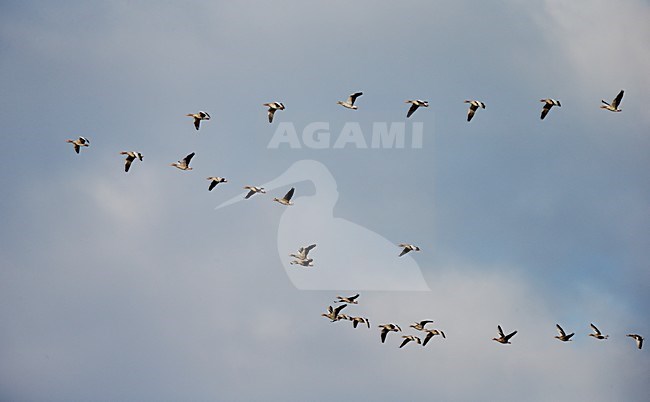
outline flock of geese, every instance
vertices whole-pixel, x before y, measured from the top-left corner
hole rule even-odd
[[[349,305],[358,305],[359,294],[349,297],[337,296],[335,303],[341,303],[335,308],[329,305],[326,313],[321,314],[332,322],[345,321],[351,321],[354,329],[361,323],[371,329],[370,320],[366,317],[346,315],[340,312]],[[424,346],[434,337],[439,335],[446,339],[445,333],[439,329],[428,328],[427,325],[434,322],[431,320],[423,320],[409,326],[415,330],[421,332],[420,336],[411,334],[402,336],[401,348],[412,342]],[[289,254],[293,259],[290,264],[305,267],[314,267],[313,258],[309,258],[309,254],[317,245],[312,244],[304,247],[300,247],[296,253]],[[125,156],[124,171],[128,173],[132,164],[136,159],[143,162],[143,154],[135,151],[123,151],[119,154]],[[621,112],[620,106],[624,93],[622,89],[610,103],[602,100],[601,108],[614,112]],[[387,334],[391,332],[403,332],[399,325],[393,323],[379,324],[381,342],[385,343]],[[485,103],[477,100],[464,100],[469,106],[467,117],[468,123],[472,120],[477,110],[486,108]],[[283,102],[271,102],[262,104],[267,108],[269,124],[273,122],[274,115],[279,110],[286,110]],[[429,108],[429,101],[416,99],[404,101],[410,104],[406,117],[411,117],[420,107]],[[497,325],[498,336],[491,339],[502,344],[511,344],[510,340],[517,334],[516,330],[505,334],[500,325]],[[561,107],[561,101],[549,98],[539,100],[544,103],[540,118],[543,120],[554,106]],[[210,114],[204,111],[185,115],[192,118],[195,129],[200,130],[201,122],[210,120]],[[192,152],[180,160],[170,165],[184,171],[192,170],[190,163],[196,153]],[[345,100],[336,103],[348,109],[357,110],[355,103],[363,92],[354,92]],[[72,144],[75,152],[79,155],[81,147],[89,147],[90,142],[87,138],[79,136],[76,140],[69,139],[65,141]],[[292,187],[282,198],[274,198],[273,201],[285,206],[293,206],[292,198],[296,189]],[[250,191],[243,198],[248,199],[257,194],[266,194],[265,188],[261,187],[248,185],[243,188]],[[401,243],[397,245],[402,249],[399,258],[412,251],[419,252],[421,248],[412,244]],[[556,323],[556,328],[559,334],[555,338],[563,342],[571,341],[574,333],[567,334],[560,325]],[[212,191],[218,184],[229,182],[226,178],[210,175],[208,191]],[[593,332],[588,335],[599,340],[608,339],[609,335],[603,335],[594,324],[590,324]],[[626,334],[635,341],[638,349],[642,348],[644,338],[637,334]]]
[[[350,316],[340,312],[349,305],[358,305],[359,294],[350,297],[338,296],[334,303],[341,303],[338,307],[328,306],[327,311],[321,314],[332,322],[345,321],[351,321],[355,329],[359,324],[365,324],[369,330],[371,327],[370,321],[367,317],[355,316]],[[414,334],[402,335],[402,341],[398,348],[402,348],[410,342],[425,346],[434,337],[439,335],[446,340],[446,333],[439,329],[429,328],[426,326],[433,323],[433,320],[424,320],[411,324],[410,327],[424,335],[424,339]],[[379,325],[381,343],[385,343],[388,332],[403,332],[399,325],[392,323],[388,323]],[[492,340],[502,344],[511,344],[510,340],[519,332],[516,330],[506,334],[500,325],[497,325],[498,337],[492,338]],[[563,342],[570,342],[575,333],[567,334],[559,324],[556,324],[558,335],[553,337]],[[605,340],[609,338],[609,335],[604,335],[592,322],[590,325],[593,332],[587,335],[598,340]],[[642,349],[644,339],[641,335],[635,334],[627,334],[626,336],[632,338],[636,343],[637,349]]]

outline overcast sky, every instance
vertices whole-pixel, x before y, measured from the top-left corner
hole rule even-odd
[[[2,170],[0,253],[0,400],[22,401],[153,400],[363,400],[642,401],[650,394],[648,349],[637,350],[628,332],[650,336],[650,118],[646,108],[650,101],[650,3],[643,1],[408,1],[383,4],[368,1],[98,2],[3,1],[0,5],[0,123]],[[346,307],[346,314],[370,317],[373,329],[329,322],[320,315],[337,296],[360,293],[359,305]],[[405,123],[405,148],[371,148],[374,123]],[[408,324],[430,318],[448,337],[398,349],[402,334],[416,334]],[[303,141],[303,129],[314,122],[326,123],[332,145],[316,150]],[[288,254],[309,243],[320,244],[312,253],[315,268],[290,266]],[[268,147],[280,127],[294,127],[301,146]],[[243,185],[266,185],[269,193],[217,208],[244,193]],[[623,88],[622,114],[599,109],[601,98],[610,101]],[[492,342],[498,323],[507,331],[519,330],[509,346]],[[488,105],[467,124],[465,99],[479,99]],[[397,322],[405,332],[391,333],[382,345],[376,324]],[[355,112],[335,104],[354,91],[364,91]],[[288,209],[270,201],[296,186],[295,205]],[[201,110],[212,114],[197,133],[186,114]],[[194,151],[193,170],[182,172],[168,165]],[[334,148],[348,123],[355,127],[354,144]],[[568,344],[554,340],[556,322],[577,335]],[[144,153],[125,174],[120,150]],[[77,155],[65,140],[85,136],[92,144]],[[544,97],[562,101],[542,122],[539,117]],[[416,243],[423,251],[398,258],[400,242]],[[430,100],[407,121],[407,99]],[[591,321],[611,337],[603,342],[587,337]],[[269,125],[263,102],[284,102]],[[415,122],[422,124],[422,147],[409,146]],[[208,176],[225,176],[229,181],[208,192]]]

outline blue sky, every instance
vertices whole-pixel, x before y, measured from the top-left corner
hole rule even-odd
[[[646,400],[650,370],[646,349],[638,351],[625,333],[649,335],[650,119],[645,109],[650,100],[649,4],[645,1],[546,2],[320,2],[3,2],[0,6],[0,114],[3,168],[0,292],[0,395],[2,400],[331,400],[335,398],[472,400]],[[347,122],[357,123],[368,139],[374,122],[405,122],[406,99],[427,99],[431,104],[408,119],[423,123],[423,146],[418,149],[315,149],[267,148],[279,125],[286,122],[300,131],[311,122],[327,122],[334,140]],[[392,321],[405,328],[414,321],[432,318],[448,339],[399,349],[396,333],[381,345],[378,330],[329,323],[319,315],[337,296],[361,291],[360,304],[347,312],[369,317],[374,325]],[[293,236],[317,243],[314,271],[289,271],[287,246]],[[422,277],[430,291],[369,290],[372,269],[395,283]],[[310,169],[293,184],[280,177],[302,160],[322,166],[335,183],[325,191]],[[218,210],[214,207],[245,192],[241,186],[283,181],[268,193]],[[600,99],[610,100],[623,88],[622,114],[599,110]],[[207,110],[212,117],[197,134],[185,113]],[[120,151],[138,150],[145,155],[125,175]],[[296,204],[290,211],[270,201],[296,186]],[[511,345],[495,344],[496,325],[519,332]],[[480,99],[488,105],[467,124],[465,99]],[[424,251],[395,261],[399,242],[417,243]],[[167,165],[194,151],[193,171],[183,173]],[[355,112],[335,104],[357,90],[364,91]],[[561,99],[562,104],[540,122],[541,98]],[[273,100],[287,105],[269,125],[263,104]],[[66,138],[89,137],[92,145],[76,156]],[[554,339],[556,322],[577,335],[566,345]],[[602,343],[587,337],[590,321],[612,337]],[[230,180],[208,193],[206,176],[223,175]],[[319,194],[336,195],[336,204],[328,208]],[[341,248],[327,247],[327,239],[341,239]]]

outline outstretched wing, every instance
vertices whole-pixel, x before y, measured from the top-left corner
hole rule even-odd
[[[413,103],[409,109],[407,113],[407,118],[408,118],[417,110],[419,106],[417,104]]]
[[[271,107],[270,107],[268,111],[268,117],[269,123],[272,123],[275,111],[277,110]]]
[[[294,193],[295,189],[295,188],[292,187],[285,195],[284,198],[285,200],[290,201]]]
[[[357,294],[355,295],[347,298],[350,300],[353,301],[359,297],[359,294]]]
[[[410,252],[410,248],[406,247],[405,247],[399,255],[399,257],[403,256],[404,255],[409,252]]]
[[[132,163],[133,159],[132,159],[129,157],[127,157],[125,161],[125,172],[128,172]]]
[[[252,188],[247,194],[245,197],[245,199],[249,199],[251,196],[255,194],[255,192]]]
[[[188,166],[189,166],[191,160],[194,156],[195,154],[194,152],[186,156],[183,160],[184,163]]]
[[[407,338],[406,337],[402,343],[399,348],[401,348],[407,344],[409,342],[410,342],[411,339]]]
[[[612,102],[612,106],[617,109],[622,99],[624,94],[624,90],[621,90],[614,100]]]
[[[209,191],[213,191],[212,190],[218,183],[218,181],[214,180],[212,180],[209,186]]]
[[[541,113],[541,119],[543,120],[546,116],[550,110],[553,105],[548,103],[546,104],[545,104]]]
[[[426,345],[430,339],[434,336],[432,332],[429,332],[425,338],[423,342],[423,346],[427,346]]]
[[[559,324],[556,324],[556,327],[558,331],[562,337],[566,336],[566,334],[564,330],[563,330]]]
[[[388,329],[384,328],[381,332],[381,342],[384,343],[385,343],[386,336],[389,331]]]
[[[471,104],[468,110],[467,121],[470,122],[474,115],[477,108],[472,105]]]
[[[200,124],[201,119],[197,117],[194,117],[194,125],[196,130],[199,130]]]
[[[352,94],[351,94],[348,99],[348,103],[353,106],[356,100],[359,96],[363,95],[363,93],[361,92],[357,92]]]
[[[511,338],[518,332],[516,330],[506,336],[505,337],[506,342]]]
[[[590,325],[594,331],[595,331],[596,335],[601,335],[601,333],[597,327],[592,323]]]
[[[504,337],[504,334],[501,327],[500,326],[499,324],[498,326],[498,332],[501,337]]]

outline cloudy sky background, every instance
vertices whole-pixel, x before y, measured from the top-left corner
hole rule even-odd
[[[2,171],[0,270],[0,399],[20,401],[123,400],[331,400],[335,398],[474,400],[646,400],[650,367],[647,350],[637,351],[627,332],[650,335],[650,236],[650,142],[647,106],[650,102],[650,7],[647,1],[545,2],[337,2],[29,2],[3,1],[0,7],[0,112]],[[424,250],[402,261],[418,264],[431,292],[366,291],[347,313],[368,316],[373,324],[433,319],[449,338],[398,350],[399,336],[393,333],[382,346],[377,329],[355,329],[347,322],[331,324],[319,316],[338,294],[354,294],[358,288],[312,291],[296,289],[278,255],[278,232],[286,209],[269,201],[285,193],[289,185],[220,210],[214,207],[243,192],[242,185],[269,183],[301,159],[324,164],[336,181],[337,203],[328,213],[382,236],[395,257],[400,251],[390,243],[413,242]],[[372,122],[404,122],[407,108],[404,99],[429,99],[431,107],[417,111],[411,119],[424,123],[423,149],[267,149],[278,123],[291,122],[298,130],[312,122],[329,122],[334,141],[346,121],[358,122],[370,141]],[[344,252],[359,257],[374,246],[345,232],[318,230],[313,239],[336,236],[349,241]],[[296,208],[319,192],[316,183],[296,182]],[[599,110],[600,99],[610,100],[625,88],[621,114]],[[493,343],[497,324],[519,332],[510,346]],[[464,99],[480,99],[488,105],[468,125]],[[122,150],[142,151],[145,160],[123,173]],[[281,100],[287,106],[269,126],[262,103]],[[206,110],[213,116],[197,133],[185,113]],[[334,102],[362,89],[358,111],[345,110]],[[167,164],[195,151],[192,172],[180,172]],[[553,339],[556,321],[575,334],[575,342],[563,344]],[[540,122],[540,100],[548,96],[563,102]],[[92,141],[78,156],[64,140],[82,135]],[[225,175],[231,182],[208,193],[206,176]],[[591,321],[612,337],[603,343],[587,337]],[[347,266],[351,278],[367,267],[356,261]],[[318,248],[313,257],[323,259],[340,251]],[[323,228],[321,215],[313,215],[314,227]],[[342,269],[317,263],[315,270]]]

